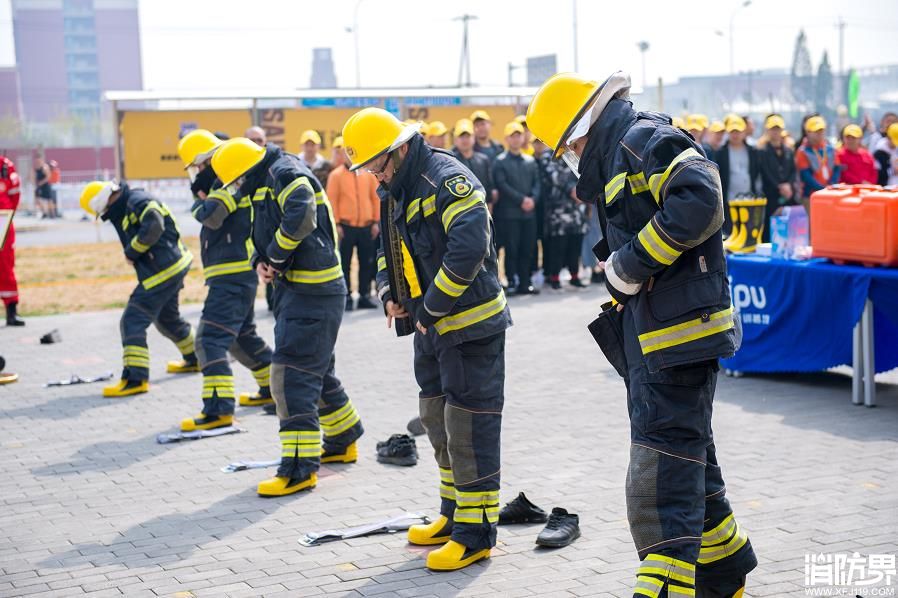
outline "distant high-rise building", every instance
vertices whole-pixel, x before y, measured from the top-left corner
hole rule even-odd
[[[337,87],[331,48],[314,48],[310,86],[312,88],[322,88],[331,89]]]
[[[18,119],[22,118],[22,109],[18,73],[16,67],[0,67],[0,118],[12,117]]]
[[[138,90],[142,88],[138,0],[11,0],[16,59],[25,118],[32,122],[47,122],[57,117],[69,115],[91,120],[101,117],[102,93],[107,90]]]

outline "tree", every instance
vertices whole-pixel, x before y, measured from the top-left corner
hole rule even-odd
[[[801,30],[796,40],[792,64],[790,80],[790,85],[793,98],[800,103],[811,102],[814,98],[814,77],[805,32]]]
[[[824,51],[821,63],[818,68],[815,87],[814,100],[816,112],[817,111],[830,121],[833,113],[833,76],[828,57],[828,52]]]

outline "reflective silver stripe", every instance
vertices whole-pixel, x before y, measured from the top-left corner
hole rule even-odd
[[[684,587],[671,584],[668,584],[667,590],[669,598],[682,597],[695,597],[695,588],[690,588]]]
[[[642,575],[637,576],[637,582],[633,590],[635,594],[639,594],[647,596],[651,598],[657,598],[665,582],[655,578]]]
[[[707,319],[698,318],[673,326],[643,334],[639,336],[640,345],[644,354],[693,341],[702,338],[730,329],[734,326],[733,311],[732,306],[724,310],[710,314]]]
[[[707,547],[701,547],[698,560],[699,564],[705,564],[717,561],[727,557],[735,553],[745,545],[748,539],[747,535],[738,523],[736,525],[736,531],[733,537],[723,545]]]
[[[627,177],[628,182],[630,183],[631,191],[634,195],[649,190],[649,186],[645,178],[644,174],[640,172],[633,175]]]
[[[498,296],[491,300],[485,303],[450,316],[447,316],[437,321],[434,326],[438,334],[442,334],[463,328],[481,322],[502,312],[506,305],[506,298],[503,291]]]
[[[638,238],[639,242],[654,260],[664,265],[670,265],[682,254],[670,246],[662,239],[654,227],[653,221],[650,220],[643,229],[639,231]]]
[[[694,585],[695,579],[695,565],[681,560],[656,554],[649,554],[642,562],[638,570],[637,574],[652,574]]]
[[[725,518],[714,528],[702,534],[702,545],[714,545],[729,539],[732,535],[733,531],[736,525],[733,513]]]
[[[692,158],[701,158],[701,155],[694,148],[688,148],[674,158],[663,172],[648,177],[649,187],[656,201],[660,204],[661,200],[661,191],[664,184],[668,179],[676,165],[685,160]]]
[[[627,172],[625,171],[615,176],[606,184],[604,189],[605,195],[605,201],[606,205],[610,205],[614,200],[617,194],[623,190],[626,182]]]

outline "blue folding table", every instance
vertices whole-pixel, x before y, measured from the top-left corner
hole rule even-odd
[[[732,255],[727,258],[733,303],[743,327],[743,344],[734,357],[722,361],[723,367],[730,371],[763,373],[819,371],[850,363],[854,369],[852,403],[875,406],[875,373],[888,371],[898,366],[898,269],[833,264],[826,260],[791,261],[751,255]]]

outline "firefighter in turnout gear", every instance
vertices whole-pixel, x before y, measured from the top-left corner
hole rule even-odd
[[[546,81],[531,100],[526,119],[533,133],[563,158],[579,177],[577,192],[581,199],[597,203],[608,246],[595,249],[604,264],[607,289],[615,301],[590,327],[606,355],[627,383],[631,436],[630,460],[626,492],[630,530],[641,561],[634,588],[634,597],[696,596],[708,598],[742,596],[746,575],[758,564],[746,532],[735,518],[728,500],[712,436],[711,415],[719,358],[733,355],[741,342],[741,328],[731,305],[722,241],[723,203],[718,170],[691,136],[672,126],[668,115],[635,111],[627,98],[630,77],[618,71],[602,84],[571,73],[557,74]]]
[[[367,108],[350,117],[343,129],[344,145],[355,169],[363,168],[376,176],[380,184],[382,241],[378,256],[377,287],[390,324],[395,320],[398,334],[414,334],[414,373],[420,389],[420,416],[434,449],[440,477],[441,514],[432,524],[412,526],[407,534],[410,544],[443,546],[427,555],[427,566],[434,570],[456,570],[489,556],[496,539],[499,504],[501,415],[504,401],[504,332],[512,323],[498,275],[492,225],[482,184],[451,153],[428,146],[418,132],[418,124],[405,125],[380,108]]]
[[[280,422],[281,463],[275,477],[259,483],[258,493],[263,496],[280,496],[315,487],[320,462],[350,463],[357,460],[357,440],[363,433],[360,417],[335,374],[335,345],[344,310],[346,287],[337,247],[336,226],[329,201],[319,181],[298,157],[284,152],[273,143],[262,148],[246,138],[236,138],[223,143],[212,156],[212,167],[228,191],[252,199],[255,220],[253,226],[254,266],[263,283],[274,281],[275,348],[271,368],[271,389]]]
[[[203,410],[197,417],[184,419],[181,425],[181,431],[215,428],[232,425],[235,405],[234,377],[228,359],[228,353],[251,371],[259,387],[258,393],[240,393],[240,405],[253,406],[271,403],[270,380],[271,350],[255,331],[254,308],[258,280],[252,266],[252,205],[249,197],[234,196],[222,186],[210,164],[212,156],[222,141],[207,130],[197,129],[184,136],[178,144],[178,151],[189,177],[195,201],[192,210],[193,215],[202,225],[200,236],[203,270],[208,291],[196,336],[196,349],[203,375]]]
[[[15,227],[11,220],[6,231],[0,231],[0,239],[6,233],[4,240],[0,241],[0,298],[5,306],[6,312],[6,322],[8,326],[24,326],[25,322],[18,317],[17,310],[19,297],[17,281],[15,274]],[[20,199],[21,183],[13,162],[5,156],[0,156],[0,209],[15,211],[18,207]]]
[[[104,388],[103,397],[119,397],[148,392],[149,360],[146,331],[151,323],[177,346],[183,357],[181,361],[169,362],[167,372],[172,373],[198,372],[193,329],[179,314],[179,294],[193,258],[182,242],[176,222],[168,208],[141,189],[132,189],[116,182],[92,181],[85,186],[80,197],[80,205],[87,213],[112,223],[123,246],[126,259],[135,268],[139,282],[129,299],[122,316],[120,326],[122,339],[124,369],[118,384]]]

